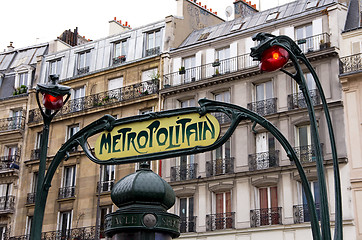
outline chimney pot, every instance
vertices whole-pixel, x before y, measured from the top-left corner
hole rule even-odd
[[[125,23],[126,27],[128,24],[127,20]]]
[[[115,22],[117,20],[115,16],[114,18]]]
[[[215,15],[217,15],[217,11],[216,10]]]

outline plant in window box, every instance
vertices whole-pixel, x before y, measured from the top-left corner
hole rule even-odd
[[[219,59],[215,59],[215,60],[212,64],[213,67],[221,66],[220,65]]]
[[[20,87],[20,94],[28,93],[27,92],[28,88],[26,87],[28,86],[22,85]]]
[[[220,74],[218,69],[216,69],[215,72],[215,74],[213,74],[213,77],[218,76]]]
[[[186,73],[185,68],[184,66],[183,66],[179,68],[179,74],[181,75]]]
[[[110,98],[108,97],[110,96],[106,96],[102,98],[102,102],[108,102]]]

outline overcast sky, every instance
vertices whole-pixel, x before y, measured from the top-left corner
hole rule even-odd
[[[54,39],[67,29],[73,30],[76,26],[80,35],[93,40],[108,36],[108,22],[115,17],[123,22],[127,21],[131,28],[134,28],[164,19],[167,15],[176,15],[176,0],[133,0],[129,1],[121,0],[113,1],[109,0],[97,1],[71,0],[53,1],[55,0],[1,0],[0,7],[1,11],[0,18],[0,51],[4,51],[12,40],[14,48],[19,48],[33,45],[39,43],[43,43]],[[233,6],[234,0],[201,0],[201,4],[218,12],[218,16],[226,20],[225,10],[227,6]],[[286,0],[264,0],[270,2],[277,2]],[[258,5],[260,0],[252,0],[252,2]],[[232,15],[229,20],[233,19]]]

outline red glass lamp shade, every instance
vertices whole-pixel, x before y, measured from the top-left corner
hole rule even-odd
[[[289,53],[283,48],[279,46],[272,46],[263,52],[261,57],[260,68],[261,71],[269,72],[277,70],[281,68],[288,62],[289,58]]]
[[[43,104],[46,109],[55,110],[56,110],[60,109],[63,105],[63,97],[62,95],[56,96],[56,97],[48,93],[44,93],[43,96]]]

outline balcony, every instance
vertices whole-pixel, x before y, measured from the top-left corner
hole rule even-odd
[[[179,71],[164,75],[164,87],[176,86],[181,85],[208,78],[215,77],[219,75],[238,71],[252,67],[257,66],[258,62],[252,60],[249,54],[245,54],[223,60],[221,60],[216,62],[203,65],[196,67],[185,69],[184,73],[180,73]]]
[[[107,181],[97,182],[97,193],[101,192],[99,193],[111,192],[112,188],[113,190],[114,182],[116,180],[109,180],[111,181]],[[101,187],[100,189],[98,188]]]
[[[307,38],[301,39],[295,41],[298,45],[304,54],[305,53],[313,52],[326,49],[331,47],[330,36],[328,33],[324,33],[316,35]]]
[[[298,92],[298,93],[288,95],[287,102],[288,100],[288,110],[298,109],[303,108],[307,108],[306,102],[302,92]],[[313,106],[319,105],[321,101],[320,94],[319,96],[319,91],[316,89],[314,89],[309,91],[311,98]]]
[[[191,164],[187,164],[186,166],[179,166],[171,167],[171,182],[178,181],[189,180],[194,179],[196,178],[197,170],[197,164],[195,163]]]
[[[40,149],[35,149],[31,150],[31,155],[30,159],[33,160],[38,160],[40,157]]]
[[[129,100],[135,99],[152,94],[158,93],[158,81],[150,80],[116,89],[96,94],[91,95],[84,97],[68,101],[56,116],[56,117],[64,116],[73,113],[96,108],[102,106],[104,106]],[[32,109],[29,113],[29,123],[42,121],[42,117],[39,109]]]
[[[77,70],[77,75],[80,75],[85,74],[89,72],[89,66],[81,68],[79,68]]]
[[[122,56],[124,55],[120,56],[119,56],[112,59],[112,61],[113,65],[120,64],[124,63],[126,60],[126,56]]]
[[[305,145],[307,146],[303,146],[295,147],[294,149],[299,160],[302,164],[305,163],[315,162],[316,161],[316,157],[314,145]],[[323,144],[321,144],[321,151],[322,149],[323,150]],[[323,155],[323,151],[322,152],[322,156]]]
[[[269,225],[275,225],[282,224],[282,208],[280,207],[275,207],[273,208],[267,208],[250,210],[250,223],[251,227],[257,227]]]
[[[146,57],[155,55],[159,55],[160,53],[160,47],[156,47],[154,48],[146,49],[145,56]]]
[[[71,198],[75,197],[75,186],[67,186],[69,187],[64,187],[59,189],[58,196],[59,201],[61,199]]]
[[[276,101],[278,99],[274,98],[270,98],[272,99],[268,99],[250,103],[247,104],[247,108],[252,111],[262,116],[273,114],[277,112]]]
[[[15,196],[8,195],[10,196],[4,196],[0,197],[0,213],[10,213],[14,212],[15,202]]]
[[[270,151],[253,154],[251,154],[248,156],[249,162],[249,170],[252,171],[266,169],[279,166],[279,150],[273,150],[275,151]]]
[[[356,73],[362,70],[362,53],[357,53],[359,54],[356,54],[340,58],[340,74],[343,74]]]
[[[234,157],[230,157],[232,158],[227,158],[214,160],[206,162],[206,176],[208,177],[226,174],[234,173]]]
[[[12,117],[1,119],[0,120],[0,132],[24,130],[25,124],[25,117],[21,116],[17,116],[19,117]]]
[[[308,205],[306,204],[303,204],[299,205],[294,205],[293,208],[294,222],[295,224],[299,223],[310,222],[311,220],[310,211],[309,213]],[[317,217],[319,221],[320,219],[320,208],[319,204],[316,204]]]
[[[31,193],[28,193],[27,196],[26,204],[35,204],[36,194],[35,192]]]
[[[192,232],[196,232],[196,216],[191,216],[193,217],[181,217],[180,222],[180,232],[183,233]]]
[[[218,120],[219,124],[224,124],[229,123],[231,122],[231,118],[227,115],[225,113],[219,112],[215,112],[217,113],[213,113],[213,116]]]
[[[14,169],[13,164],[19,165],[20,159],[20,153],[15,153],[17,154],[6,156],[4,156],[0,157],[0,171],[5,171],[12,170]]]
[[[228,212],[226,213],[222,213],[206,215],[206,231],[211,231],[227,229],[234,229],[235,227],[235,212]]]

